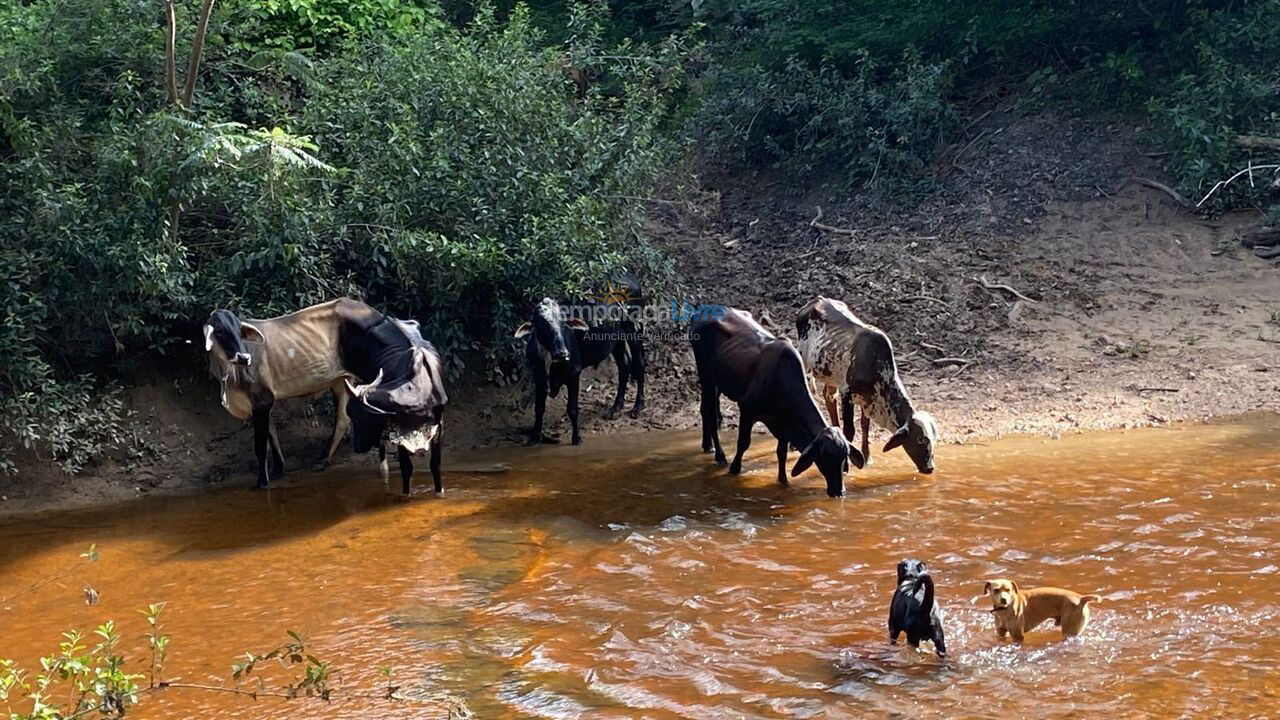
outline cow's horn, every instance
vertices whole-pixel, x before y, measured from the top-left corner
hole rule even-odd
[[[355,397],[362,399],[370,392],[374,390],[381,384],[383,377],[383,371],[380,369],[373,382],[362,385],[353,385],[349,376],[344,378],[346,384],[349,392]]]

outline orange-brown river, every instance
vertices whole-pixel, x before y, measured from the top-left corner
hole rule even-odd
[[[1274,717],[1280,697],[1280,419],[1266,415],[1227,423],[1049,439],[1018,438],[940,449],[937,475],[917,478],[899,450],[856,475],[844,500],[828,500],[819,477],[808,473],[789,490],[773,486],[772,443],[758,440],[743,478],[728,477],[698,452],[696,432],[589,438],[584,447],[512,448],[481,456],[447,455],[456,465],[506,462],[505,474],[446,473],[447,495],[402,503],[385,491],[372,465],[292,478],[269,493],[230,489],[101,509],[0,521],[0,654],[28,664],[55,648],[61,631],[115,618],[127,640],[130,663],[145,664],[141,607],[162,601],[172,645],[165,676],[193,683],[226,684],[231,662],[245,650],[266,651],[293,629],[307,636],[313,651],[340,669],[335,702],[266,700],[179,689],[144,698],[134,717],[370,718],[444,717],[440,696],[460,697],[478,718]],[[982,590],[984,578],[1004,575],[1026,585],[1053,584],[1104,597],[1083,637],[1065,643],[1049,623],[1022,645],[998,644]],[[952,652],[946,661],[885,643],[896,561],[909,555],[931,564]],[[382,664],[390,664],[403,702],[348,695],[378,693]],[[90,542],[101,550],[97,564],[76,559]],[[101,592],[98,606],[84,604],[85,582]],[[71,567],[84,574],[36,586]]]

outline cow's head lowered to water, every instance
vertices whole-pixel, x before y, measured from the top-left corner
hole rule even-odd
[[[865,466],[865,459],[861,452],[845,439],[837,428],[827,427],[816,436],[809,446],[805,448],[791,471],[792,478],[798,476],[811,465],[815,464],[827,483],[827,493],[829,497],[839,497],[844,495],[843,474],[849,470],[850,464],[860,469]]]
[[[930,474],[934,472],[934,450],[937,440],[937,426],[932,416],[924,411],[915,411],[907,422],[897,430],[883,448],[886,453],[901,445],[921,473]]]

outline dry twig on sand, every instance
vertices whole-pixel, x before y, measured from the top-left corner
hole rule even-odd
[[[1186,208],[1191,208],[1192,203],[1175,190],[1164,184],[1154,180],[1138,177],[1129,177],[1128,180],[1160,191],[1164,193],[1172,199],[1181,207]]]
[[[833,226],[820,222],[823,216],[823,212],[821,206],[816,206],[816,216],[810,221],[809,226],[818,229],[835,234],[847,235],[852,237],[856,235],[856,231],[852,229]]]
[[[932,363],[939,366],[950,365],[957,365],[963,367],[972,363],[973,361],[969,359],[960,357],[943,357],[943,358],[932,359]]]
[[[1019,299],[1031,303],[1038,302],[1006,284],[988,282],[985,276],[979,276],[976,280],[979,285],[987,290],[999,290],[1007,292]]]

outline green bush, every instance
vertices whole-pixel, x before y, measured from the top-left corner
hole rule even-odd
[[[926,63],[909,50],[895,69],[882,68],[864,53],[853,72],[845,73],[826,63],[814,69],[794,57],[782,69],[770,70],[759,66],[717,69],[708,74],[706,97],[695,121],[713,159],[730,164],[778,164],[799,176],[830,168],[847,181],[876,182],[878,178],[903,179],[920,170],[953,123],[956,115],[946,96],[951,79],[948,63]]]
[[[1273,151],[1253,155],[1234,141],[1238,135],[1248,134],[1280,138],[1280,42],[1276,36],[1280,23],[1280,0],[1255,0],[1232,12],[1212,11],[1200,6],[1191,13],[1192,25],[1184,41],[1194,49],[1187,53],[1187,63],[1165,91],[1152,98],[1150,107],[1158,132],[1174,152],[1171,162],[1186,188],[1201,196],[1208,192],[1215,183],[1253,164],[1280,163],[1280,152]],[[1273,171],[1262,171],[1263,182],[1236,182],[1218,192],[1212,202],[1215,207],[1242,205],[1277,198]]]
[[[345,172],[334,193],[349,253],[343,259],[355,281],[394,308],[421,315],[448,347],[470,341],[476,349],[503,351],[525,305],[542,294],[575,295],[620,268],[640,269],[651,277],[659,270],[639,237],[637,196],[644,196],[674,148],[659,131],[666,101],[679,79],[679,46],[627,49],[643,62],[605,65],[589,15],[574,16],[575,44],[563,49],[543,49],[523,7],[518,7],[503,26],[484,8],[465,31],[420,35],[396,45],[345,56],[327,66],[323,84],[307,107],[304,121]],[[563,67],[565,55],[596,63],[600,82],[579,100]]]

